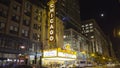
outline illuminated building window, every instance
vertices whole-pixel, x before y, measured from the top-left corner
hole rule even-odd
[[[94,26],[90,26],[90,29],[94,28],[92,27]]]
[[[86,30],[86,33],[89,33],[89,30]]]
[[[42,22],[42,12],[40,11],[36,11],[37,13],[38,14],[34,15],[34,20],[41,22]]]
[[[24,37],[28,37],[29,30],[22,29],[22,36]]]
[[[89,29],[89,27],[84,28],[87,29]]]
[[[83,28],[82,28],[83,30],[85,29]]]
[[[94,36],[91,36],[91,38],[94,38]]]
[[[81,26],[84,27],[84,25]]]
[[[39,41],[40,39],[40,34],[36,33],[33,33],[33,39]]]
[[[15,4],[13,4],[13,9],[19,13],[20,11],[21,7]]]
[[[38,20],[41,24],[42,20],[42,11],[39,11],[38,16]]]
[[[30,24],[30,19],[24,18],[23,21],[23,25],[29,26]]]
[[[35,43],[32,43],[32,51],[35,51]]]
[[[90,32],[93,32],[93,29],[91,29]]]
[[[88,25],[89,24],[84,25],[87,27]]]
[[[90,26],[94,24],[92,23],[89,24]]]
[[[10,33],[14,34],[18,34],[18,27],[16,26],[11,25],[10,28]]]

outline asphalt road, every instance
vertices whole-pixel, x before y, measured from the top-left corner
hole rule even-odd
[[[96,66],[94,67],[85,67],[88,68],[120,68],[120,66]]]

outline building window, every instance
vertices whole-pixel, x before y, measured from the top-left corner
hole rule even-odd
[[[40,41],[40,35],[36,33],[33,33],[33,39],[39,41]]]
[[[42,21],[42,10],[41,12],[38,8],[37,10],[36,8],[35,13],[34,19],[40,22]]]
[[[30,19],[28,19],[24,18],[23,21],[23,25],[28,26],[30,26]]]
[[[13,5],[13,9],[19,13],[21,8],[21,7],[15,4]]]
[[[29,30],[22,29],[22,36],[27,38],[28,36],[28,34]]]
[[[84,27],[84,25],[81,26]]]
[[[34,19],[38,21],[38,16],[36,15],[35,14]]]
[[[89,24],[90,26],[94,24],[92,23]]]
[[[4,30],[5,26],[5,21],[0,20],[0,31]]]
[[[93,32],[93,29],[90,29],[90,32]]]
[[[33,27],[34,29],[38,29],[38,25],[36,24],[34,24]]]
[[[31,9],[32,7],[30,3],[29,2],[25,2],[25,7],[24,14],[28,15],[26,16],[31,16]]]
[[[42,11],[40,11],[38,15],[38,20],[41,24],[42,20]]]
[[[82,30],[82,35],[84,33]]]
[[[92,27],[94,26],[90,26],[90,29],[94,28]]]
[[[12,15],[12,20],[16,22],[20,22],[20,16],[19,16],[15,14]]]
[[[35,9],[35,13],[39,13],[39,9]]]
[[[7,9],[1,8],[0,9],[0,16],[7,18],[8,12],[7,14]]]
[[[35,43],[32,43],[32,51],[35,51]]]
[[[66,4],[62,3],[62,6],[65,7],[65,5]]]
[[[0,39],[0,44],[1,46],[0,47],[5,47],[5,39]]]
[[[41,26],[37,24],[34,24],[33,27],[35,29],[41,31]]]
[[[91,36],[91,38],[94,38],[94,36]]]
[[[18,34],[18,27],[16,26],[11,25],[10,28],[10,33],[14,34]]]
[[[84,25],[87,27],[88,25],[89,24]]]
[[[86,33],[89,33],[89,30],[86,30]]]
[[[84,28],[81,29],[84,30]]]
[[[89,29],[89,27],[84,28],[87,29]]]
[[[35,17],[34,15],[34,19],[37,21],[42,22],[42,21],[41,17],[42,18],[40,15],[36,15]]]

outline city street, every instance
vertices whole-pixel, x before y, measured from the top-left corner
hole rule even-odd
[[[95,67],[85,67],[88,68],[120,68],[120,66],[97,66]]]

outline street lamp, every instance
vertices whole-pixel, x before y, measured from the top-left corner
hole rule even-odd
[[[96,55],[93,53],[90,55],[93,57]]]
[[[105,57],[102,57],[103,60],[105,60]]]
[[[118,33],[119,37],[120,35],[120,30]]]
[[[80,52],[83,54],[86,54],[86,52],[84,51]]]

